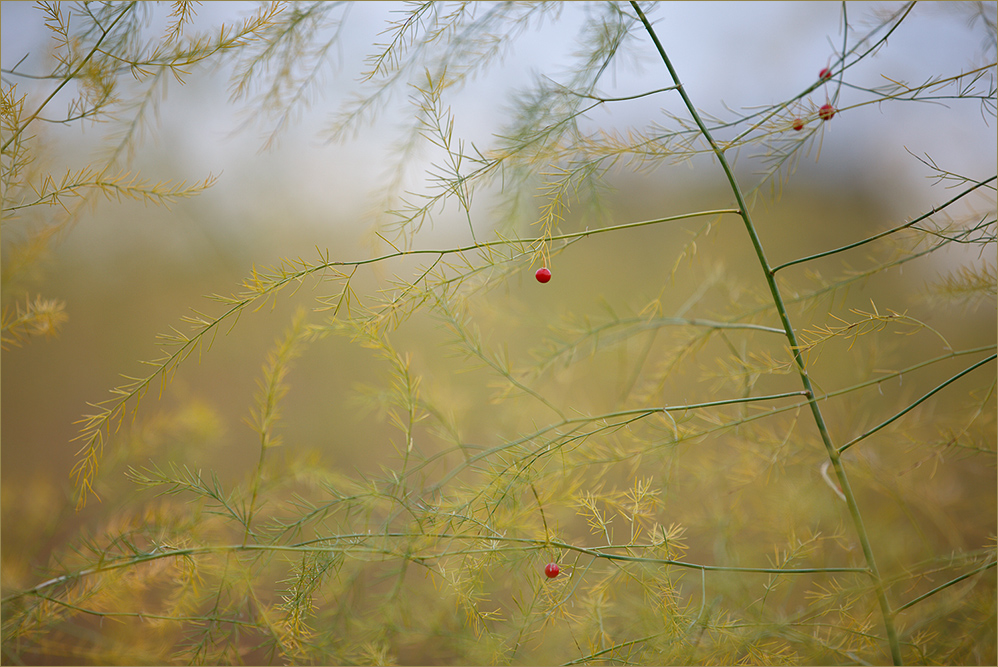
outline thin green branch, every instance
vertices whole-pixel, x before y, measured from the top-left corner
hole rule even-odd
[[[993,354],[958,373],[931,390],[915,401],[883,422],[860,435],[854,438],[837,449],[840,454],[859,442],[875,433],[903,416],[928,399],[932,396],[957,380],[984,365],[998,358],[998,355]]]
[[[102,34],[91,49],[72,72],[65,76],[59,84],[41,103],[34,113],[18,126],[10,138],[0,147],[0,151],[5,152],[10,144],[20,136],[30,123],[34,121],[49,103],[70,81],[74,80],[79,73],[100,49],[101,44],[111,32],[114,26],[131,10],[135,7],[136,3],[127,3],[107,28],[102,30]]]
[[[982,566],[948,581],[900,606],[894,610],[898,613],[913,606],[926,599],[958,583],[996,566],[996,561],[992,561]]]
[[[192,557],[209,554],[234,553],[317,553],[368,552],[403,558],[406,553],[379,546],[365,546],[364,541],[384,538],[406,542],[411,539],[466,540],[472,543],[496,542],[520,545],[530,550],[554,547],[576,552],[599,559],[667,565],[708,572],[732,572],[758,574],[811,574],[840,573],[871,574],[867,568],[841,566],[802,568],[782,568],[709,565],[673,559],[629,555],[609,552],[617,550],[658,549],[658,544],[614,544],[598,547],[581,546],[557,539],[551,540],[492,535],[439,532],[434,533],[387,532],[378,534],[364,533],[342,534],[331,537],[322,537],[296,544],[287,545],[254,543],[158,549],[145,553],[105,561],[100,565],[50,579],[30,588],[7,595],[0,602],[4,604],[31,595],[37,595],[46,589],[79,580],[85,577],[130,567],[167,558]],[[421,562],[455,553],[447,552],[432,556],[421,556],[415,559]]]
[[[993,176],[985,180],[979,182],[937,207],[933,207],[932,210],[910,221],[864,239],[835,249],[818,253],[781,264],[772,268],[774,273],[788,267],[846,251],[863,245],[897,232],[911,227],[939,212],[968,195],[975,190],[992,182],[998,180],[998,176]]]
[[[602,430],[619,428],[640,419],[662,413],[679,412],[736,404],[774,400],[805,395],[802,391],[755,397],[745,397],[685,405],[641,408],[609,412],[598,415],[565,419],[557,423],[551,424],[523,437],[488,448],[472,456],[453,468],[430,489],[431,492],[442,487],[465,469],[484,459],[488,459],[496,454],[511,448],[540,438],[550,432],[566,427],[571,427],[568,433],[560,435],[559,439],[563,439],[567,442],[577,439],[592,436],[592,432],[576,436],[568,437],[576,430],[587,424],[602,423],[597,432]],[[427,458],[423,465],[428,465],[437,458],[445,456],[448,452],[441,452],[433,456]],[[619,422],[606,423],[615,419],[623,419]]]
[[[31,594],[38,598],[76,612],[103,618],[133,618],[145,621],[165,621],[199,623],[221,623],[242,626],[249,628],[258,628],[256,620],[242,620],[237,618],[225,617],[210,613],[209,614],[188,616],[159,614],[147,612],[135,612],[100,610],[91,609],[35,591]],[[8,599],[4,598],[5,604]]]
[[[590,664],[597,659],[607,660],[612,658],[602,657],[620,650],[655,639],[659,635],[650,635],[627,641],[621,642],[595,652],[590,653],[584,656],[562,663],[563,665]]]

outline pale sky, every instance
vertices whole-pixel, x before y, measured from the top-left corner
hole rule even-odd
[[[334,109],[355,89],[360,66],[385,21],[402,3],[360,2],[349,8],[350,26],[314,102],[273,150],[260,151],[271,125],[264,121],[233,131],[247,117],[229,104],[225,73],[194,72],[184,88],[172,83],[142,164],[170,161],[170,178],[196,180],[211,172],[221,180],[205,198],[216,206],[245,207],[248,213],[272,206],[279,210],[292,200],[320,227],[330,210],[361,216],[371,204],[369,194],[385,172],[398,113],[384,115],[379,124],[365,129],[358,141],[331,145],[320,135]],[[659,4],[649,13],[690,95],[701,110],[728,117],[724,104],[738,110],[780,101],[806,88],[842,45],[840,2],[678,2]],[[873,187],[892,188],[909,181],[918,184],[926,171],[904,148],[970,174],[985,177],[997,160],[993,117],[985,127],[978,103],[955,100],[949,109],[929,104],[889,104],[863,107],[832,120],[821,145],[821,164],[806,159],[799,174],[813,178],[852,178],[855,174]],[[983,27],[968,28],[965,16],[956,14],[951,3],[922,3],[889,41],[889,47],[847,72],[847,82],[865,86],[883,85],[889,78],[917,84],[934,74],[950,74],[976,66],[982,56]],[[555,76],[574,46],[582,4],[567,4],[560,19],[518,39],[505,63],[449,100],[458,120],[457,131],[469,141],[486,142],[502,121],[506,94],[536,71]],[[31,54],[19,71],[36,72],[45,44],[40,12],[29,2],[3,2],[2,61],[6,70],[27,53]],[[642,126],[662,119],[661,104],[678,110],[678,97],[661,95],[614,107],[599,117],[617,127]],[[649,51],[641,70],[621,68],[607,80],[607,94],[629,94],[669,84],[667,74]],[[249,13],[252,3],[208,3],[198,8],[198,25],[234,20]],[[872,9],[897,3],[847,3],[849,19],[856,33],[864,33]],[[867,98],[847,88],[840,92],[841,106]],[[17,81],[22,91],[35,84],[5,74],[4,82]],[[80,125],[73,125],[65,136],[79,138]],[[932,204],[931,196],[918,204]]]

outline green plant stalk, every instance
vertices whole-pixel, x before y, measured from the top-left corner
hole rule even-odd
[[[636,1],[631,0],[631,5],[653,42],[671,77],[686,107],[721,165],[737,203],[741,216],[765,275],[766,280],[785,331],[804,389],[807,393],[809,406],[827,453],[840,484],[871,575],[882,614],[892,659],[895,665],[903,664],[894,618],[858,505],[841,462],[839,453],[833,444],[821,411],[817,404],[813,388],[800,352],[797,338],[775,278],[775,273],[769,264],[740,187],[722,150],[713,138],[686,92],[683,85],[654,29]]]

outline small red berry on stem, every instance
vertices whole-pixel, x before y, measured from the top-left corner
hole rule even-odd
[[[546,565],[544,569],[545,575],[549,578],[554,578],[558,576],[560,572],[560,568],[558,564],[551,562]]]
[[[799,131],[803,129],[804,125],[804,121],[799,118],[795,118],[792,123],[793,130]]]
[[[822,80],[827,80],[832,78],[832,74],[830,68],[825,68],[821,69],[819,73],[819,78]]]
[[[541,267],[543,268],[538,269],[535,275],[536,280],[541,283],[546,283],[551,280],[552,274],[550,270],[545,267]]]
[[[819,108],[819,117],[824,121],[831,120],[834,116],[837,110],[830,104],[825,104]]]

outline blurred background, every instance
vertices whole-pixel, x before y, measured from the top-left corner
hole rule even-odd
[[[171,80],[156,114],[149,118],[133,164],[146,179],[196,182],[214,174],[219,181],[202,195],[166,207],[100,200],[53,244],[26,293],[65,300],[69,318],[58,337],[2,353],[2,463],[4,574],[13,585],[31,583],[30,564],[98,508],[73,516],[68,478],[76,450],[77,420],[125,376],[143,374],[142,360],[157,357],[156,335],[177,326],[190,308],[219,312],[203,295],[234,292],[253,267],[327,252],[336,260],[368,257],[383,184],[395,168],[402,122],[412,113],[403,95],[348,141],[329,141],[330,117],[358,90],[365,59],[400,3],[356,2],[342,8],[343,29],[308,106],[297,110],[287,130],[273,137],[279,119],[245,102],[231,103],[231,67],[193,68],[183,85]],[[973,101],[946,104],[884,104],[842,113],[822,128],[820,140],[800,164],[781,199],[760,199],[756,214],[773,264],[847,243],[910,219],[953,196],[913,154],[975,179],[993,175],[996,159],[995,125]],[[693,101],[711,114],[778,102],[809,86],[842,46],[842,4],[829,2],[718,3],[657,3],[651,14]],[[231,333],[220,333],[209,353],[186,362],[162,394],[154,386],[138,408],[141,420],[155,421],[159,414],[191,429],[171,436],[205,444],[200,464],[241,476],[257,459],[253,432],[244,424],[265,356],[298,304],[311,305],[315,294],[310,286],[244,317]],[[379,449],[370,413],[356,409],[355,388],[380,378],[373,355],[338,338],[313,345],[294,372],[282,428],[285,441],[318,447],[335,467],[364,470]],[[600,240],[558,258],[550,289],[538,296],[530,271],[509,282],[505,296],[538,312],[585,315],[604,301],[636,307],[657,293],[662,283],[642,284],[634,276],[667,276],[658,247],[683,240],[669,231],[650,230]],[[988,31],[962,3],[923,3],[877,55],[846,74],[850,84],[878,87],[889,79],[921,83],[927,76],[976,68],[989,57]],[[567,2],[558,17],[511,40],[503,61],[447,98],[456,118],[455,135],[485,146],[505,121],[508,96],[540,71],[556,79],[570,57],[586,7]],[[709,159],[645,174],[616,174],[607,207],[615,224],[731,204],[721,172]],[[49,35],[33,3],[5,2],[1,4],[3,77],[37,105],[52,83],[15,77],[8,72],[48,72]],[[872,298],[890,307],[921,303],[931,325],[955,317],[947,308],[927,309],[918,290],[977,254],[956,248],[904,269],[905,275],[849,297],[865,308]],[[87,164],[115,127],[36,124],[54,174]],[[607,81],[604,93],[621,96],[666,85],[666,77],[644,39]],[[672,97],[655,96],[591,113],[592,126],[619,129],[666,121],[661,105],[678,110]],[[955,347],[995,341],[994,303],[958,312],[966,325],[955,332]],[[470,241],[465,220],[445,212],[416,240],[416,247],[447,247]],[[254,10],[249,2],[210,2],[198,7],[193,29],[235,22]],[[849,23],[861,33],[871,14],[897,5],[858,2],[847,4]],[[439,383],[450,382],[428,351],[414,363]],[[760,163],[743,154],[737,165],[749,184]],[[419,190],[424,163],[417,157],[404,184]],[[371,289],[398,267],[385,266],[364,277]],[[728,261],[751,277],[752,264],[737,252]],[[954,217],[985,201],[970,199],[951,212]],[[477,395],[451,387],[455,400],[475,401]],[[400,334],[418,340],[423,322]],[[838,106],[855,101],[845,87]],[[149,9],[165,15],[166,4]]]

